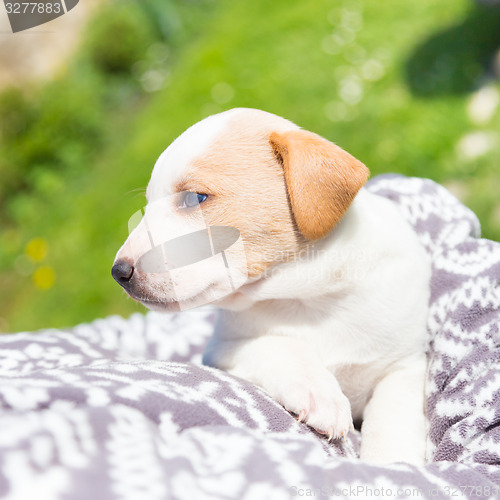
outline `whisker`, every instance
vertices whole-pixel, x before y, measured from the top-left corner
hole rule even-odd
[[[136,188],[128,191],[126,194],[129,195],[135,194],[135,197],[144,196],[146,195],[146,187],[139,187],[141,188]]]

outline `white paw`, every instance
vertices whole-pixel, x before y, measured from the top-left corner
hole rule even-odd
[[[303,381],[293,383],[290,381],[279,384],[274,383],[269,387],[264,388],[289,411],[297,415],[298,420],[305,423],[321,434],[327,435],[329,440],[333,439],[346,438],[349,431],[353,429],[353,424],[350,404],[348,399],[341,391],[336,380],[329,372],[325,371],[325,377],[320,381],[316,380],[314,384]]]
[[[353,428],[351,410],[349,401],[343,393],[335,376],[325,367],[321,358],[306,342],[288,337],[263,336],[256,339],[246,340],[231,344],[226,353],[226,357],[230,359],[232,366],[228,369],[232,374],[250,381],[260,386],[289,411],[295,413],[300,421],[305,422],[319,433],[328,435],[329,439],[346,437],[349,430]],[[219,367],[224,364],[219,362]]]

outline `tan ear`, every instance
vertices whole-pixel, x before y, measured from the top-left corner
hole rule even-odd
[[[272,133],[269,138],[271,144],[278,158],[282,163],[292,210],[298,229],[307,239],[318,239],[324,237],[340,220],[350,205],[359,190],[369,178],[369,171],[365,165],[339,147],[316,134],[302,130],[293,130],[282,133]]]

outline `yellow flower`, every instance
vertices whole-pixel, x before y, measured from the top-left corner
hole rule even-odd
[[[55,279],[55,272],[53,268],[49,266],[41,266],[34,272],[33,277],[33,281],[36,287],[44,290],[49,289],[54,285]]]
[[[42,238],[34,238],[26,244],[25,252],[28,257],[35,262],[39,262],[43,260],[47,256],[48,250],[48,244],[46,240]]]

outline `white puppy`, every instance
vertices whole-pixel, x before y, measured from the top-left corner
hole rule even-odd
[[[334,144],[275,115],[252,109],[234,109],[205,119],[188,129],[166,149],[155,165],[147,193],[146,218],[135,228],[117,255],[112,274],[132,297],[155,310],[172,311],[214,301],[223,309],[215,332],[207,347],[203,362],[258,384],[285,407],[317,431],[334,439],[347,434],[354,421],[362,421],[361,459],[376,463],[404,461],[422,465],[425,456],[426,426],[424,415],[425,341],[429,294],[430,264],[416,236],[392,202],[362,189],[370,173],[362,163]],[[161,266],[149,268],[140,260],[157,256],[169,268],[169,252],[151,252],[167,239],[200,231],[205,227],[223,226],[237,229],[243,243],[245,259],[233,258],[233,265],[218,266],[209,258],[189,259],[166,272]],[[227,289],[227,270],[231,278],[231,289]]]

